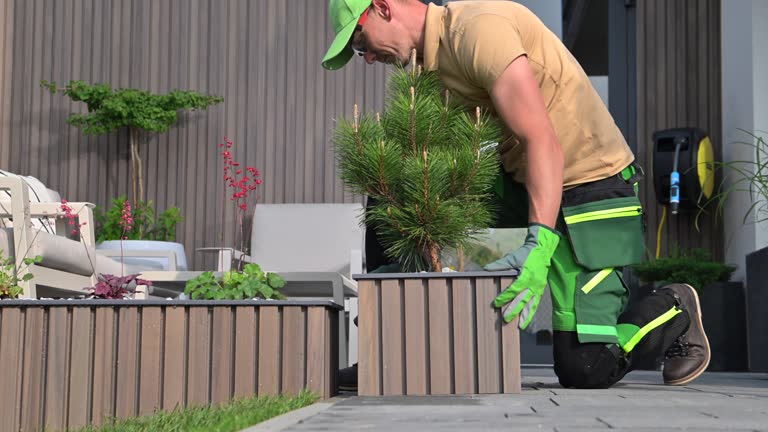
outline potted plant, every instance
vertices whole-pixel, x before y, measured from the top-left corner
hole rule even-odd
[[[711,346],[711,357],[709,370],[718,371],[742,371],[747,369],[746,343],[745,296],[742,282],[729,281],[735,267],[713,260],[705,249],[693,249],[688,252],[674,250],[669,257],[664,257],[632,266],[633,272],[644,282],[651,284],[655,288],[671,283],[685,283],[694,287],[698,293],[702,310],[702,320]]]
[[[88,112],[84,114],[77,113],[71,114],[67,120],[69,124],[82,129],[85,134],[95,136],[107,134],[113,131],[127,129],[129,135],[131,166],[132,204],[141,216],[155,217],[151,202],[145,204],[144,189],[143,162],[140,155],[140,147],[149,141],[150,134],[166,132],[177,120],[179,111],[203,109],[222,102],[222,97],[202,94],[194,91],[174,90],[166,94],[154,94],[145,90],[129,88],[113,89],[107,84],[89,84],[83,81],[71,81],[64,87],[59,87],[56,83],[43,80],[40,85],[49,90],[52,94],[61,93],[74,101],[85,102]],[[179,244],[170,245],[151,243],[129,244],[126,248],[172,250],[177,254],[177,266],[186,268],[186,259],[183,249],[179,250]],[[174,237],[173,227],[180,221],[177,210],[171,208],[152,221],[171,224],[166,228],[161,225],[159,229],[166,229],[166,234],[160,235]],[[159,230],[157,225],[140,223],[137,228],[138,238],[144,239],[144,233],[152,238],[151,234],[143,229]],[[106,244],[107,249],[115,245]]]
[[[499,139],[499,126],[479,108],[470,114],[443,89],[436,73],[421,71],[413,60],[411,69],[398,68],[391,74],[384,113],[360,116],[355,105],[352,119],[338,119],[335,132],[335,142],[340,175],[349,191],[376,200],[362,216],[363,224],[376,231],[388,256],[399,264],[402,273],[381,273],[353,276],[358,280],[360,340],[366,340],[359,352],[359,395],[482,393],[519,392],[519,341],[516,324],[501,325],[500,315],[490,305],[498,292],[512,281],[513,273],[462,272],[442,273],[441,251],[458,248],[490,225],[494,214],[490,204],[493,184],[498,173],[499,159],[494,145]]]
[[[748,137],[748,141],[735,142],[734,153],[743,153],[730,161],[721,163],[719,167],[724,175],[717,194],[710,201],[717,201],[717,215],[722,218],[726,205],[734,205],[740,201],[734,195],[743,195],[741,201],[744,208],[741,224],[759,226],[768,221],[768,150],[768,143],[765,136],[747,131],[743,131]],[[748,327],[746,332],[748,339],[749,365],[750,371],[768,372],[768,281],[768,246],[752,251],[752,246],[746,256],[746,299],[747,307],[746,314]],[[754,246],[759,246],[757,239]],[[744,153],[740,148],[749,151]]]
[[[258,264],[248,263],[243,266],[242,270],[234,269],[225,272],[222,277],[218,278],[211,271],[205,272],[186,283],[185,293],[190,299],[213,300],[237,300],[261,298],[267,300],[283,300],[287,298],[280,293],[279,289],[285,286],[286,282],[279,274],[272,272],[264,272]]]

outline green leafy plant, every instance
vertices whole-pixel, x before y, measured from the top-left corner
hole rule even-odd
[[[86,135],[102,135],[124,128],[129,129],[130,137],[131,170],[133,191],[133,204],[144,201],[142,163],[139,146],[148,140],[147,133],[164,133],[177,121],[178,111],[204,109],[210,106],[223,102],[223,97],[206,95],[193,91],[174,90],[166,94],[158,95],[145,90],[128,88],[112,89],[109,84],[89,84],[83,81],[71,81],[64,87],[59,87],[56,83],[43,80],[40,85],[49,90],[52,95],[59,92],[77,102],[85,102],[88,112],[84,114],[78,113],[71,114],[67,120],[69,124],[82,129]]]
[[[669,257],[660,258],[632,266],[633,271],[643,282],[684,283],[689,284],[699,291],[712,283],[728,281],[736,267],[713,261],[709,252],[703,249],[692,249],[689,253],[684,253],[675,249]]]
[[[440,251],[446,248],[458,248],[491,224],[493,216],[490,200],[493,185],[498,173],[498,155],[494,145],[500,139],[500,129],[490,116],[477,108],[473,116],[466,112],[466,108],[444,91],[436,73],[417,70],[414,62],[413,70],[397,69],[391,74],[384,114],[358,116],[355,105],[352,120],[340,119],[337,123],[334,140],[342,180],[351,192],[373,198],[378,204],[369,207],[364,216],[365,225],[376,230],[387,255],[398,262],[404,271],[441,271]]]
[[[13,258],[3,256],[3,251],[0,249],[0,299],[10,299],[17,298],[23,293],[23,289],[19,284],[33,279],[33,274],[27,273],[19,279],[18,275],[23,269],[17,269]],[[40,263],[42,260],[42,256],[36,256],[35,258],[23,258],[23,265],[27,267],[31,265]]]
[[[285,285],[285,280],[276,273],[263,271],[258,264],[250,263],[244,266],[242,271],[232,270],[225,272],[222,278],[216,278],[212,272],[204,272],[199,276],[187,282],[184,292],[192,299],[219,300],[231,300],[259,298],[268,299],[282,299],[286,298],[278,290]]]
[[[716,216],[722,217],[728,199],[735,193],[748,193],[751,204],[743,214],[742,224],[750,223],[750,217],[754,216],[752,223],[759,223],[768,220],[768,143],[764,137],[748,131],[742,130],[751,139],[747,141],[739,141],[732,144],[749,147],[754,156],[754,160],[735,160],[717,163],[718,170],[722,172],[723,179],[718,188],[717,193],[699,208],[695,222],[697,230],[699,218],[706,212],[707,206],[711,203],[716,203]]]
[[[109,240],[148,240],[175,241],[177,224],[184,220],[178,207],[172,207],[158,214],[153,207],[153,201],[139,203],[133,207],[127,206],[132,223],[127,227],[125,222],[126,196],[113,199],[111,207],[105,210],[98,206],[94,212],[97,223],[96,229],[96,239],[98,243]]]

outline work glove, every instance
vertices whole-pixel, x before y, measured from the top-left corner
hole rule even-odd
[[[485,266],[484,269],[488,271],[499,271],[515,269],[519,271],[518,277],[514,282],[495,298],[494,303],[495,308],[501,308],[507,305],[503,310],[503,318],[507,323],[513,320],[516,316],[520,315],[519,328],[524,330],[529,325],[536,311],[546,286],[550,262],[560,240],[560,233],[544,225],[538,224],[531,224],[528,228],[528,232],[524,243],[520,248],[496,261]]]

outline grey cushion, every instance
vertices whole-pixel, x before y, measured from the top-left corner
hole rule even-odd
[[[36,232],[32,232],[34,240],[31,249],[25,254],[30,257],[41,256],[42,260],[40,266],[86,276],[93,275],[94,266],[97,273],[120,274],[121,270],[119,262],[98,254],[93,247],[86,247],[83,243],[60,236],[54,235],[44,232]],[[14,237],[12,228],[1,228],[0,233],[0,248],[5,256],[14,256]],[[126,274],[139,273],[138,269],[126,266],[125,270]]]

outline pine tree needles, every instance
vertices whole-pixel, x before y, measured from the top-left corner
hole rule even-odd
[[[436,74],[399,68],[391,76],[383,115],[358,115],[356,105],[352,119],[339,119],[334,140],[342,180],[351,192],[374,198],[379,204],[369,208],[364,217],[364,224],[376,230],[388,256],[397,260],[405,271],[440,270],[439,252],[446,247],[457,248],[492,223],[494,212],[490,204],[490,195],[498,170],[498,156],[494,146],[485,146],[499,141],[499,128],[489,115],[478,110],[468,114],[464,107],[444,92]]]

